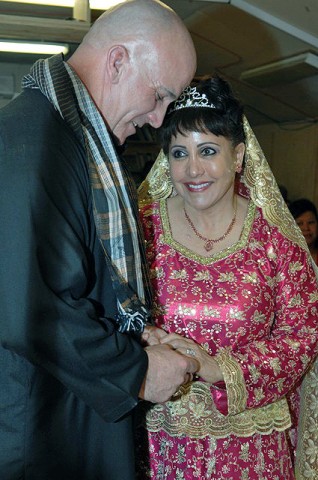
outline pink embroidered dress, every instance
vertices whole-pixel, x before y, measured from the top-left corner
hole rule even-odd
[[[147,254],[154,291],[154,317],[156,325],[194,340],[216,359],[224,375],[224,381],[212,386],[198,378],[192,382],[185,393],[177,399],[164,404],[148,405],[145,413],[146,435],[142,440],[144,429],[139,429],[138,478],[161,480],[187,480],[200,479],[223,480],[290,480],[295,479],[288,431],[291,423],[287,397],[297,386],[317,351],[317,311],[318,299],[316,278],[305,251],[264,218],[262,211],[251,200],[240,239],[235,245],[207,258],[193,253],[172,238],[167,210],[166,199],[141,208],[141,217],[145,234]]]

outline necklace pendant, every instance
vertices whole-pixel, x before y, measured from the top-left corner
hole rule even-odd
[[[211,240],[208,240],[204,245],[205,250],[208,252],[210,252],[213,248],[213,243],[215,243]]]

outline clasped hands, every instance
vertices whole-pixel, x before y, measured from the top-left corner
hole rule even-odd
[[[146,326],[142,336],[142,340],[145,345],[150,346],[161,344],[165,344],[170,346],[174,350],[182,354],[187,356],[194,357],[197,361],[199,363],[199,367],[196,373],[198,373],[201,368],[201,364],[204,359],[202,358],[202,354],[206,354],[200,345],[196,343],[192,340],[175,333],[168,333],[161,329],[153,326]]]
[[[187,384],[192,381],[194,374],[196,374],[204,380],[210,383],[214,383],[224,378],[217,363],[200,345],[189,339],[175,333],[168,333],[163,330],[153,326],[147,326],[142,336],[142,338],[149,361],[147,374],[139,395],[143,399],[156,403],[163,403],[175,395],[179,390],[182,385]]]

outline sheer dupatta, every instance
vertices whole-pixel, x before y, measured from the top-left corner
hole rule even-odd
[[[299,245],[306,253],[318,279],[318,269],[309,252],[305,239],[291,214],[281,194],[275,179],[262,150],[245,116],[244,119],[244,129],[246,137],[246,147],[244,165],[241,173],[237,175],[236,182],[237,193],[249,199],[257,206],[262,209],[263,214],[269,223],[277,227],[283,236]],[[300,413],[298,421],[297,436],[296,461],[295,470],[297,479],[318,479],[318,411],[316,407],[318,399],[318,362],[316,358],[303,378],[300,391]],[[168,198],[175,195],[169,172],[169,161],[161,150],[155,163],[146,178],[140,186],[138,191],[140,207],[147,204],[160,199]],[[317,282],[317,299],[318,297],[318,280]]]

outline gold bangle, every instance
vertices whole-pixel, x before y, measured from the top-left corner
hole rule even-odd
[[[183,395],[189,392],[189,391],[191,387],[192,381],[181,385],[177,390],[171,397],[171,400],[176,400],[180,398]]]

